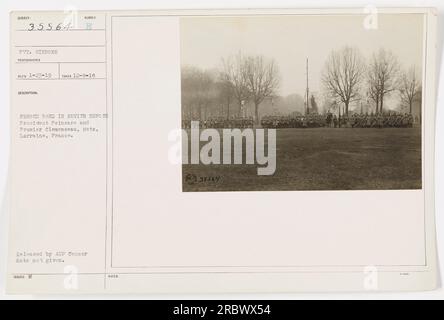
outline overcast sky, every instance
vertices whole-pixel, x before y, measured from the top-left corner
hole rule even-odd
[[[304,94],[305,86],[305,69],[306,57],[309,57],[309,81],[310,91],[320,92],[320,81],[322,69],[329,54],[333,49],[339,49],[345,45],[357,47],[366,58],[381,47],[390,50],[397,56],[403,67],[415,65],[421,73],[422,68],[423,44],[423,14],[401,14],[397,15],[381,14],[378,17],[378,30],[368,30],[363,26],[365,15],[341,16],[297,16],[243,17],[197,17],[181,19],[181,51],[182,65],[194,65],[203,68],[216,68],[221,66],[221,58],[230,56],[240,51],[244,54],[259,54],[270,58],[274,58],[278,65],[281,76],[279,95],[287,95],[293,93]]]

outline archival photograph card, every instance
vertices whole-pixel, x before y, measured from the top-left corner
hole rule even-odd
[[[7,288],[9,293],[145,293],[399,291],[432,290],[438,286],[434,210],[434,150],[436,87],[436,37],[437,15],[433,8],[359,8],[355,9],[280,9],[54,12],[11,12],[10,62],[11,140],[8,207],[10,218]]]

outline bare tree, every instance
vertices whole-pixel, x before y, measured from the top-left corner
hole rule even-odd
[[[279,84],[279,75],[277,66],[273,60],[267,61],[261,56],[247,57],[245,63],[247,82],[247,86],[250,93],[251,99],[255,107],[255,119],[256,123],[259,123],[259,106],[265,98],[273,96]]]
[[[400,77],[399,84],[399,90],[401,98],[402,103],[406,104],[409,108],[410,115],[413,111],[413,103],[421,89],[421,84],[420,80],[417,76],[415,67],[413,65],[410,69],[403,72]]]
[[[248,101],[250,97],[250,92],[248,88],[247,81],[246,67],[245,60],[240,53],[235,56],[232,56],[226,59],[222,59],[223,71],[222,69],[221,78],[225,81],[231,83],[234,96],[237,102],[239,107],[240,112],[242,105]]]
[[[195,67],[186,66],[182,68],[181,75],[182,104],[188,111],[188,117],[192,120],[195,116],[197,107],[197,114],[199,119],[204,119],[206,116],[206,112],[214,94],[214,77],[210,71],[203,71]]]
[[[230,108],[232,101],[234,98],[234,93],[235,88],[225,72],[220,72],[219,79],[218,83],[217,83],[219,90],[219,98],[223,107],[224,105],[226,109],[226,118],[229,119],[230,115]],[[222,113],[223,115],[223,110]]]
[[[397,89],[397,84],[399,73],[399,62],[395,55],[390,51],[384,49],[380,49],[377,54],[373,54],[368,67],[368,77],[369,95],[376,104],[376,109],[377,113],[382,113],[384,105],[384,98]]]
[[[380,88],[378,76],[379,74],[378,70],[378,66],[375,64],[371,64],[368,66],[367,77],[367,87],[368,85],[367,93],[367,97],[373,101],[375,105],[375,114],[379,113],[380,107]]]
[[[209,71],[202,71],[198,74],[197,89],[198,97],[197,104],[199,112],[199,119],[207,119],[207,113],[213,92],[214,80]]]
[[[364,59],[357,49],[349,47],[345,47],[338,51],[332,51],[324,67],[322,78],[322,81],[325,88],[333,98],[342,102],[345,106],[345,112],[348,116],[349,107],[350,103],[359,99],[360,91],[360,85],[362,81],[365,69]]]
[[[198,69],[194,67],[187,66],[183,66],[181,70],[181,92],[182,90],[181,98],[182,108],[185,114],[187,114],[186,118],[193,119],[194,117],[194,106],[196,98],[196,94],[195,87]]]

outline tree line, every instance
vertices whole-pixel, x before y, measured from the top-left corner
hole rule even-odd
[[[181,78],[183,119],[206,119],[210,117],[242,117],[247,104],[251,104],[254,108],[255,122],[260,123],[259,108],[264,99],[276,99],[280,81],[279,69],[275,61],[259,55],[244,56],[240,53],[222,59],[220,69],[203,70],[192,66],[182,66]],[[421,91],[421,82],[414,65],[407,69],[402,69],[397,57],[390,51],[382,49],[372,55],[367,61],[357,48],[345,47],[338,50],[333,50],[327,58],[321,77],[324,93],[329,105],[344,105],[344,112],[348,115],[351,104],[357,101],[370,100],[374,107],[374,114],[383,113],[385,99],[396,91],[399,95],[401,103],[407,106],[412,114],[414,100],[418,97]]]
[[[394,92],[398,92],[402,104],[408,106],[410,114],[412,113],[413,105],[415,99],[421,91],[421,83],[414,65],[407,69],[402,69],[397,57],[390,51],[382,49],[372,55],[367,62],[357,48],[345,47],[339,50],[335,50],[331,52],[325,64],[322,75],[322,83],[326,91],[332,100],[332,103],[342,103],[344,106],[344,111],[348,116],[349,107],[352,102],[359,101],[364,98],[367,98],[373,102],[375,115],[383,112],[385,99]]]
[[[182,76],[181,80],[182,88],[182,103],[184,116],[188,118],[198,117],[200,119],[207,118],[209,112],[214,113],[212,108],[217,108],[216,114],[221,114],[221,108],[226,109],[222,112],[228,118],[231,116],[242,116],[242,112],[248,102],[254,104],[255,120],[257,124],[259,121],[259,106],[266,98],[274,96],[279,85],[280,78],[277,65],[273,59],[267,59],[262,56],[244,56],[240,54],[222,59],[222,68],[219,70],[201,70],[195,67],[186,66],[182,68]]]

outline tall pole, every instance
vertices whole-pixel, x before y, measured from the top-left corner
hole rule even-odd
[[[309,112],[309,94],[308,77],[308,58],[307,56],[306,63],[306,111],[305,109],[306,116]]]
[[[339,103],[338,108],[338,128],[342,127],[341,126],[341,106]]]
[[[274,101],[272,96],[271,98],[271,102],[272,110],[274,110]]]

